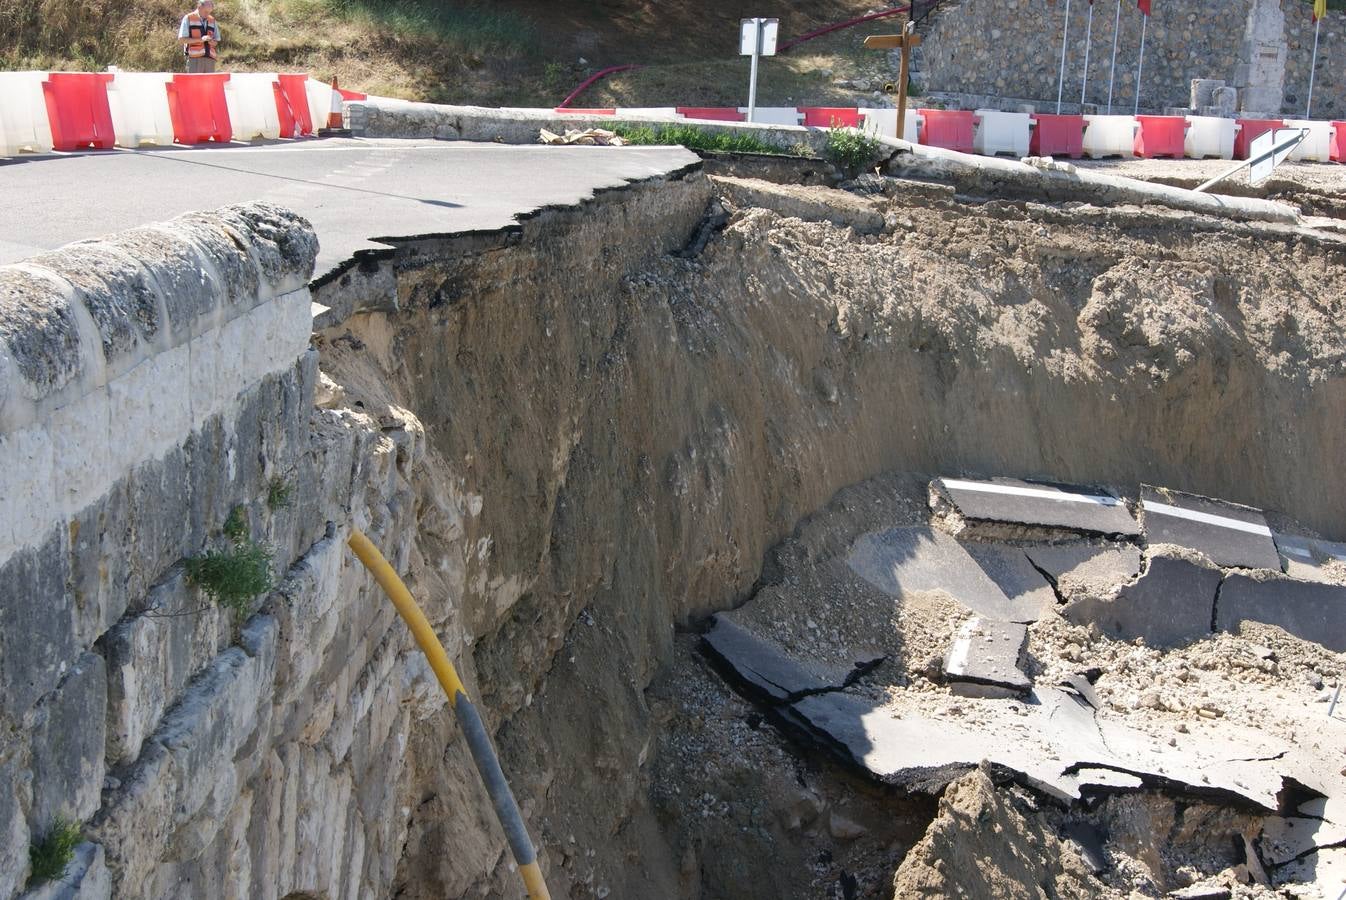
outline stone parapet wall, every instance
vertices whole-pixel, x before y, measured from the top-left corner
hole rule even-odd
[[[1058,93],[1064,0],[1052,4],[1033,0],[966,0],[937,14],[926,28],[920,85],[925,91],[1027,98],[1048,112],[1054,108]],[[1155,0],[1147,31],[1140,105],[1142,112],[1189,106],[1191,79],[1220,78],[1233,85],[1241,82],[1240,67],[1244,62],[1250,0],[1214,5],[1196,0]],[[1107,106],[1114,31],[1118,47],[1113,111],[1129,113],[1135,104],[1137,64],[1142,18],[1133,0],[1122,0],[1119,29],[1114,29],[1117,12],[1115,0],[1095,2],[1085,103]],[[1281,6],[1285,25],[1279,34],[1273,29],[1256,37],[1286,44],[1282,113],[1303,116],[1313,38],[1312,5],[1298,0],[1286,0]],[[1333,11],[1323,23],[1315,86],[1314,118],[1346,117],[1346,15]],[[1072,0],[1070,14],[1063,111],[1074,112],[1080,107],[1086,26],[1090,5],[1086,0]]]

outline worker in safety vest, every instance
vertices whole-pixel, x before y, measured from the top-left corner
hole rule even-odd
[[[209,73],[215,70],[219,43],[221,39],[219,26],[213,16],[213,0],[197,0],[195,10],[184,16],[179,29],[179,43],[183,48],[186,59],[188,73]]]

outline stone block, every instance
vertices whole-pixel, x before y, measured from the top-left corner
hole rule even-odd
[[[191,399],[188,394],[190,383],[190,347],[181,344],[148,358],[108,384],[110,412],[113,472],[121,473],[146,460],[151,460],[180,445],[192,428]]]
[[[229,616],[200,592],[188,586],[184,575],[177,570],[165,581],[150,591],[142,613],[118,624],[104,638],[101,645],[108,664],[107,733],[107,758],[112,766],[135,761],[142,746],[164,714],[190,682],[230,641]]]
[[[116,484],[97,501],[72,518],[67,525],[70,544],[67,588],[79,612],[77,639],[81,645],[90,645],[123,615],[140,571],[133,554],[131,537],[134,531],[128,508],[127,482],[123,480]]]
[[[30,819],[43,831],[59,818],[79,822],[87,820],[98,807],[105,766],[105,712],[107,700],[107,677],[103,657],[93,653],[85,653],[78,658],[61,684],[38,704],[31,731],[31,762],[33,777],[33,801]]]
[[[191,339],[187,346],[189,355],[188,394],[190,399],[193,428],[199,429],[223,409],[224,403],[224,390],[219,379],[220,361],[220,328],[215,327],[204,330]]]
[[[295,564],[277,589],[272,607],[279,625],[277,653],[277,682],[279,687],[276,702],[283,708],[297,701],[302,693],[313,690],[312,678],[321,665],[341,623],[343,608],[336,605],[346,553],[343,536],[334,531],[318,542]]]
[[[53,519],[63,514],[72,517],[96,501],[105,493],[116,479],[110,428],[110,410],[107,390],[100,387],[49,413],[46,425],[52,441],[52,477],[56,504],[51,513]]]
[[[10,558],[19,547],[32,546],[54,525],[53,513],[56,508],[56,483],[53,477],[53,449],[50,431],[39,425],[31,425],[6,433],[0,433],[0,563]],[[0,394],[0,407],[4,398]]]
[[[268,728],[274,672],[276,622],[270,616],[256,616],[245,629],[252,656],[241,647],[232,647],[217,656],[168,713],[117,790],[108,795],[90,829],[104,845],[119,884],[144,884],[178,829],[195,819],[208,802],[227,807],[230,801],[216,790],[223,778],[236,786],[246,780],[235,769],[235,760],[260,728]]]
[[[74,600],[66,591],[69,558],[65,529],[53,529],[38,548],[21,550],[0,567],[0,715],[16,722],[40,698],[55,688],[69,665],[83,649],[76,641]]]
[[[101,373],[94,370],[92,348],[83,348],[76,312],[78,302],[71,286],[57,275],[41,267],[24,265],[0,267],[0,355],[4,404],[0,406],[0,431],[8,431],[33,422],[34,402],[59,394],[69,387],[91,382]]]
[[[166,325],[175,344],[183,343],[214,323],[213,314],[219,302],[212,289],[212,284],[202,270],[197,249],[185,235],[169,226],[161,225],[134,229],[108,236],[100,241],[105,245],[120,248],[144,266],[157,287],[165,305],[167,320]]]
[[[28,850],[31,838],[25,810],[31,801],[31,777],[24,767],[16,747],[0,750],[0,897],[14,897],[26,881],[29,868]]]
[[[85,842],[75,848],[73,859],[59,879],[45,883],[23,894],[20,900],[109,900],[112,896],[112,877],[106,865],[104,849],[99,843]]]
[[[192,528],[191,511],[191,460],[188,451],[182,447],[175,447],[159,459],[146,462],[131,470],[125,480],[128,532],[120,538],[133,564],[129,566],[126,585],[127,597],[132,604],[144,597],[152,586],[173,565],[186,556],[193,554],[199,548],[189,542]]]
[[[1067,604],[1061,612],[1068,620],[1081,625],[1096,624],[1109,637],[1119,640],[1144,639],[1147,645],[1155,647],[1174,647],[1211,634],[1216,594],[1221,582],[1221,571],[1195,558],[1162,554],[1151,557],[1146,570],[1134,583],[1123,585],[1112,598],[1083,597]]]

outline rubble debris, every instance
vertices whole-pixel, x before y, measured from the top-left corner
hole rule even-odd
[[[1032,688],[1032,681],[1022,670],[1022,662],[1027,643],[1027,628],[1024,624],[999,622],[974,616],[961,626],[944,658],[943,674],[955,694],[960,696],[990,698],[1018,697]]]
[[[1225,579],[1216,613],[1216,628],[1227,631],[1235,630],[1242,621],[1249,620],[1275,625],[1302,639],[1315,642],[1335,652],[1346,652],[1346,587],[1301,581],[1278,576],[1264,578],[1233,574]]]
[[[1169,489],[1142,485],[1141,498],[1144,532],[1149,544],[1175,544],[1199,551],[1220,566],[1281,571],[1281,565],[1271,531],[1261,510],[1225,501]]]
[[[1159,547],[1157,555],[1150,556],[1145,572],[1132,583],[1121,586],[1112,598],[1083,597],[1067,604],[1061,611],[1066,620],[1083,625],[1096,624],[1107,636],[1118,640],[1143,639],[1148,646],[1173,648],[1211,633],[1217,591],[1221,583],[1221,571],[1206,564],[1193,554],[1184,554],[1176,548]]]
[[[972,611],[992,619],[1011,622],[1034,622],[1042,613],[1046,595],[1032,591],[1010,598],[965,545],[935,528],[914,525],[865,534],[855,540],[847,560],[852,571],[878,589],[898,599],[920,592],[943,591]]]
[[[995,478],[986,481],[945,477],[936,479],[933,486],[945,494],[961,516],[967,519],[1069,529],[1083,532],[1110,535],[1135,536],[1140,535],[1140,528],[1120,498],[1102,489],[1076,487],[1006,478]]]
[[[1096,828],[1088,823],[1079,821],[1068,823],[1065,830],[1066,836],[1080,857],[1088,866],[1091,872],[1096,875],[1101,873],[1107,869],[1107,863],[1102,836]]]
[[[625,146],[627,142],[613,131],[595,128],[581,130],[567,129],[563,134],[559,135],[546,129],[541,129],[539,133],[539,142],[548,145],[581,145],[604,146]]]

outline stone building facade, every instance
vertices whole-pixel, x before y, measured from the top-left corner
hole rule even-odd
[[[1192,78],[1216,78],[1240,88],[1240,104],[1247,103],[1246,111],[1304,116],[1314,32],[1311,3],[1306,0],[1154,0],[1147,31],[1140,99],[1141,111],[1162,112],[1165,107],[1188,107]],[[1018,98],[1044,108],[1056,104],[1066,0],[964,0],[937,10],[926,29],[919,86],[928,92]],[[1112,96],[1114,112],[1130,112],[1135,103],[1142,16],[1133,0],[1116,0],[1094,0],[1085,103],[1107,108],[1114,34],[1118,44]],[[1313,118],[1346,118],[1346,13],[1333,10],[1322,24],[1314,87]],[[1073,112],[1079,109],[1085,60],[1085,35],[1091,4],[1086,0],[1071,0],[1063,108]]]

